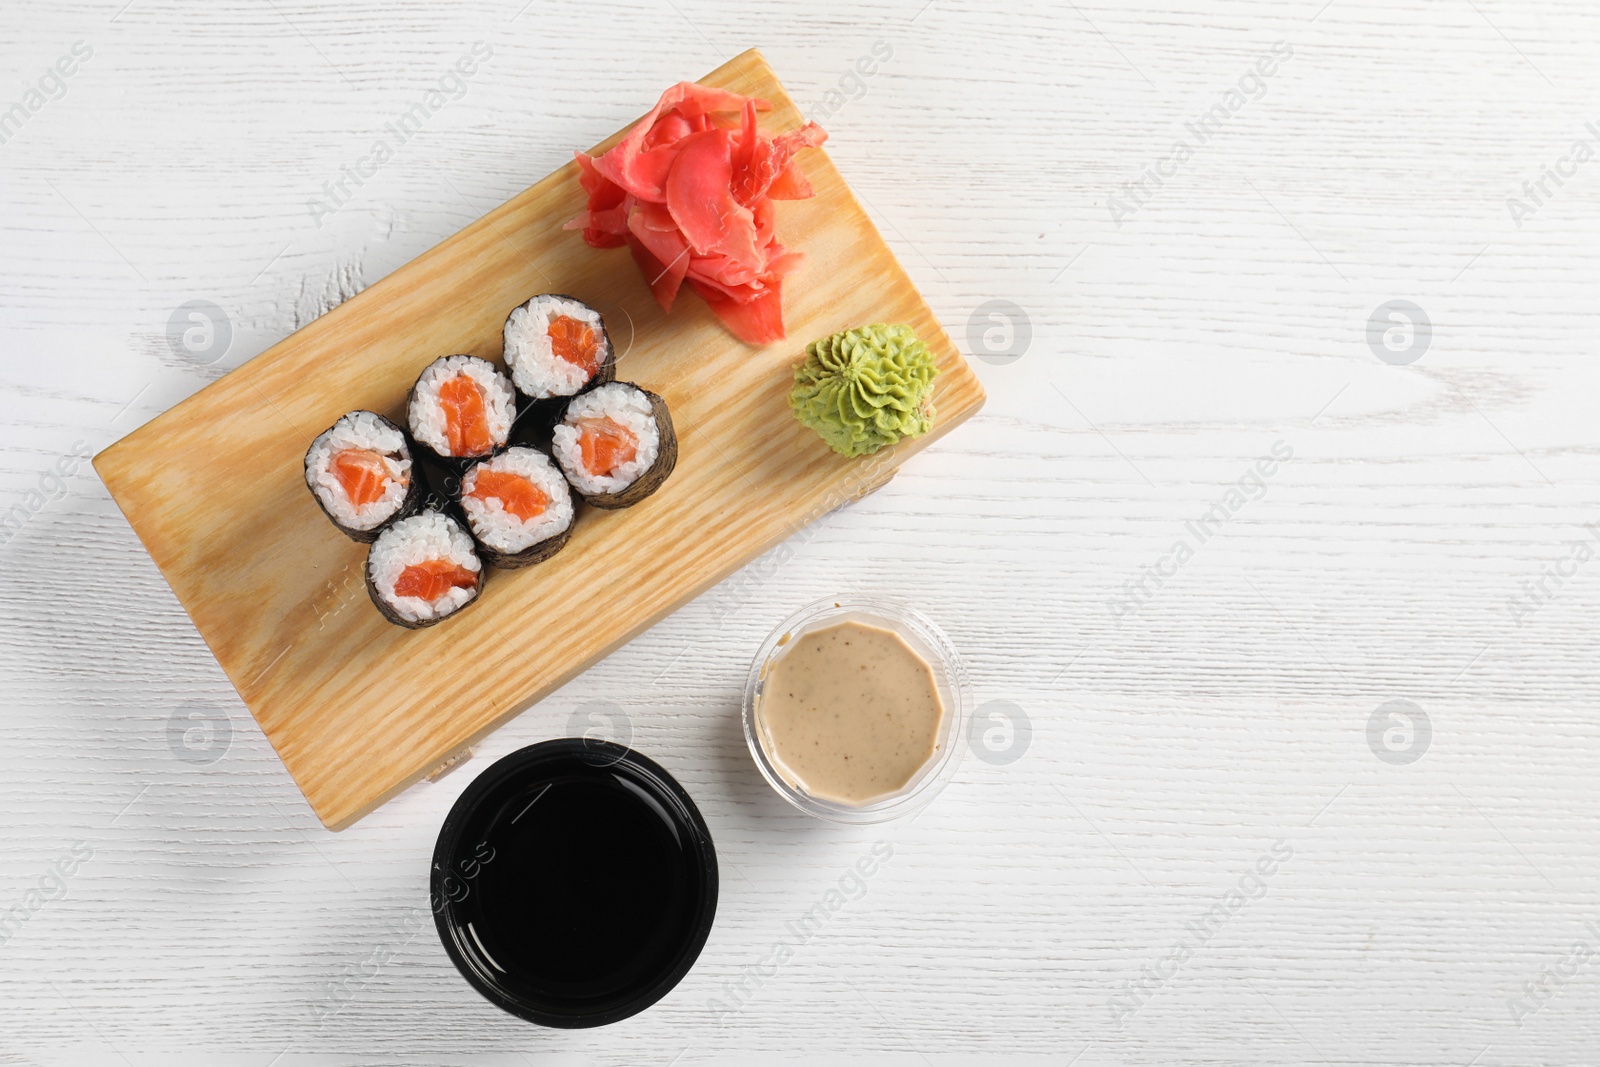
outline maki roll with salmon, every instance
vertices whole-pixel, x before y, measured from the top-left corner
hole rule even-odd
[[[533,448],[515,446],[494,457],[477,462],[463,476],[459,503],[482,556],[490,564],[511,569],[542,562],[560,550],[570,538],[576,512],[567,481],[547,455]]]
[[[503,449],[508,442],[516,415],[515,393],[508,377],[490,361],[470,355],[451,355],[435,360],[421,373],[410,393],[407,407],[410,430],[415,443],[458,472],[474,461]]]
[[[589,388],[615,379],[615,354],[600,312],[579,300],[562,294],[539,294],[511,312],[504,327],[504,359],[516,389],[529,400],[540,401],[573,396]]]
[[[388,419],[371,411],[359,410],[348,413],[313,441],[305,456],[305,481],[317,504],[338,530],[357,542],[371,544],[388,524],[417,510],[422,496],[422,480],[413,465],[411,441],[403,430]]]
[[[460,612],[479,597],[487,574],[470,535],[459,522],[445,514],[431,510],[399,520],[383,531],[370,548],[366,568],[366,585],[372,601],[389,622],[411,629],[425,628]]]
[[[678,445],[668,408],[662,398],[628,382],[611,382],[579,395],[569,401],[562,419],[553,430],[552,452],[571,486],[587,503],[599,508],[614,509],[632,506],[656,491],[675,467]]]

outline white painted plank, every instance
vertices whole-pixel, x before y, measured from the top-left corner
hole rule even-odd
[[[818,1062],[862,1052],[874,1063],[1588,1064],[1600,1033],[1600,980],[1586,963],[1519,1024],[1508,1004],[1600,925],[1595,564],[1580,564],[1519,620],[1510,605],[1600,519],[1593,409],[1598,163],[1583,164],[1517,227],[1505,203],[1591,134],[1600,15],[1575,0],[1417,4],[1167,0],[1119,5],[628,3],[612,5],[225,3],[111,0],[6,11],[4,106],[81,39],[95,54],[0,152],[0,503],[16,505],[77,441],[98,449],[383,276],[642,110],[663,86],[759,44],[799,100],[827,112],[831,152],[954,335],[993,298],[1024,309],[1033,341],[1015,363],[978,365],[992,399],[984,414],[892,482],[657,627],[492,738],[460,773],[410,792],[343,835],[323,834],[90,469],[76,472],[1,549],[1,911],[19,903],[80,840],[94,855],[0,949],[0,1063],[461,1063]],[[435,831],[456,794],[496,756],[553,735],[591,699],[626,708],[636,745],[676,772],[705,809],[724,864],[724,903],[705,955],[679,990],[645,1015],[597,1033],[543,1032],[495,1012],[458,979],[429,931],[410,935]],[[1032,721],[1028,751],[1006,767],[970,758],[938,804],[913,823],[872,832],[813,825],[782,806],[750,766],[734,716],[744,668],[767,628],[804,600],[851,587],[904,595],[940,619],[969,658],[981,701],[1011,701]],[[320,227],[306,204],[479,39],[496,53],[453,102]],[[860,896],[727,1017],[715,1004],[879,835],[896,853]],[[1119,1028],[1113,1001],[1280,840],[1294,856]],[[1252,99],[1117,226],[1108,208],[1280,40],[1293,50]],[[1279,440],[1295,455],[1132,614],[1111,607]],[[1410,367],[1382,363],[1366,345],[1368,315],[1392,298],[1420,304],[1434,325],[1429,350]],[[1434,732],[1423,759],[1391,766],[1368,749],[1368,717],[1392,698],[1422,706]],[[234,336],[215,362],[174,353],[164,336],[173,309],[198,298],[222,308]],[[208,765],[175,756],[168,723],[192,707],[231,715],[231,739]],[[858,86],[847,73],[880,40],[894,54]]]

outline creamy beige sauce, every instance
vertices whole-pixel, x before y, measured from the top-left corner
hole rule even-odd
[[[814,796],[853,805],[866,803],[902,788],[935,755],[944,709],[932,667],[897,632],[848,620],[806,634],[788,643],[767,674],[757,710],[770,755],[794,784]]]

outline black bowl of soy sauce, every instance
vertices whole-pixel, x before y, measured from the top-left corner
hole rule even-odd
[[[529,746],[497,761],[464,791],[444,823],[434,852],[430,888],[436,925],[444,947],[460,972],[484,997],[514,1015],[545,1026],[573,1028],[610,1024],[648,1008],[673,988],[697,959],[713,924],[718,892],[716,853],[702,816],[684,789],[659,764],[626,747],[597,739],[564,738]]]

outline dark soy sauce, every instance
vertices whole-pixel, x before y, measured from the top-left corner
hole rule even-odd
[[[448,879],[435,864],[436,906],[442,902],[441,926],[496,1000],[504,1007],[549,1025],[591,1025],[640,1010],[670,989],[692,963],[708,932],[716,895],[715,859],[699,818],[674,782],[669,790],[650,770],[656,766],[617,745],[571,739],[545,744],[569,747],[564,755],[532,762],[522,773],[505,775],[476,798],[455,832]],[[567,1021],[539,1017],[547,1013],[565,1016]]]

